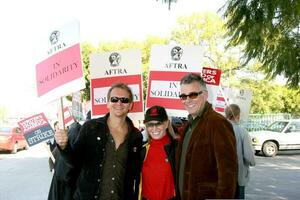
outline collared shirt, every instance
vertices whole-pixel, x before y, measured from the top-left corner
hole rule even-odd
[[[108,140],[106,146],[106,153],[102,177],[102,181],[100,185],[100,200],[120,200],[124,199],[124,190],[123,192],[126,167],[126,162],[128,154],[128,139],[126,138],[124,142],[116,149],[115,147],[115,143],[112,136],[109,134]]]
[[[189,145],[193,130],[194,130],[200,119],[206,106],[206,104],[205,103],[204,109],[200,111],[195,119],[193,119],[191,115],[188,116],[189,124],[189,126],[185,135],[184,136],[183,141],[181,154],[180,158],[179,175],[179,190],[182,197],[183,191],[184,173],[184,171],[186,159],[187,150]]]

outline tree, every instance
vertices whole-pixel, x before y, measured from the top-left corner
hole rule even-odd
[[[282,101],[283,96],[282,92],[283,92],[281,87],[269,81],[265,80],[259,80],[243,79],[238,82],[235,85],[240,88],[245,89],[249,89],[252,91],[253,95],[251,104],[251,108],[250,112],[253,113],[281,113],[281,111],[285,108],[284,101]]]
[[[300,82],[300,6],[300,1],[290,0],[229,0],[223,8],[225,11],[224,16],[227,20],[226,24],[227,28],[227,34],[230,38],[229,39],[228,46],[244,45],[244,64],[246,64],[253,59],[258,59],[262,64],[262,69],[266,72],[269,77],[273,78],[278,75],[286,76],[288,85],[292,87],[298,87]]]
[[[239,67],[243,64],[239,59],[241,50],[241,46],[235,46],[225,49],[224,48],[226,44],[226,38],[223,37],[227,30],[221,18],[217,15],[213,13],[194,13],[192,15],[178,18],[177,23],[172,32],[171,40],[175,41],[180,44],[187,44],[196,45],[201,44],[205,49],[205,59],[204,65],[214,64],[214,66],[222,69],[222,85],[226,86],[230,84],[230,87],[235,87],[243,89],[250,89],[253,93],[251,108],[251,113],[289,113],[296,117],[300,111],[298,106],[300,99],[299,97],[300,91],[296,89],[291,89],[278,85],[273,81],[267,79],[261,80],[263,77],[259,70],[263,64],[255,60],[248,62],[244,67]],[[245,76],[243,79],[242,73]]]
[[[82,93],[83,93],[83,99],[87,101],[90,100],[90,78],[89,61],[89,57],[91,53],[95,53],[96,52],[96,48],[92,46],[94,45],[84,42],[81,46],[81,50],[83,65],[83,69],[85,82],[85,86],[86,86]]]
[[[288,113],[292,115],[292,116],[296,118],[300,116],[300,100],[299,96],[300,92],[300,89],[295,89],[287,88],[286,86],[282,86],[277,84],[273,81],[265,80],[255,80],[248,78],[243,78],[239,80],[236,79],[232,81],[231,86],[242,89],[250,89],[253,93],[251,105],[250,113],[258,113],[262,114],[279,113]]]
[[[180,44],[187,45],[201,45],[204,49],[205,54],[204,57],[204,61],[203,66],[214,67],[222,69],[222,76],[225,77],[234,76],[235,70],[232,70],[238,68],[242,64],[239,59],[240,51],[239,47],[234,47],[225,49],[226,41],[224,37],[226,31],[226,27],[224,26],[224,22],[221,17],[214,13],[208,12],[203,13],[195,13],[189,16],[182,16],[177,19],[177,23],[172,31],[171,40],[175,41]],[[224,79],[224,81],[228,81],[228,79]]]
[[[181,44],[190,45],[195,45],[202,44],[205,49],[205,53],[204,66],[212,66],[221,68],[222,72],[225,76],[222,80],[223,85],[227,85],[225,80],[230,81],[230,86],[239,88],[252,90],[253,96],[251,107],[251,113],[290,113],[295,117],[299,117],[300,109],[300,89],[293,89],[278,85],[274,81],[262,80],[258,77],[259,72],[258,70],[263,64],[259,62],[250,62],[243,68],[239,70],[233,70],[242,64],[239,59],[240,51],[240,46],[235,46],[225,49],[226,42],[226,38],[223,37],[226,31],[223,20],[217,15],[213,13],[206,13],[198,14],[197,13],[187,16],[178,18],[177,24],[172,31],[171,39],[154,36],[147,37],[145,41],[139,42],[124,40],[117,42],[101,42],[97,48],[88,43],[82,43],[82,50],[84,69],[84,74],[86,82],[86,87],[84,91],[84,96],[87,101],[90,97],[89,55],[92,53],[99,53],[129,49],[142,49],[143,84],[144,98],[146,97],[147,86],[151,48],[155,44],[168,44],[171,40]],[[248,71],[249,77],[237,74],[242,71]]]
[[[176,0],[161,0],[162,3],[167,3],[168,5],[168,9],[170,10],[171,9],[171,5],[172,3],[176,3],[178,1]],[[155,0],[157,1],[159,0]]]
[[[299,99],[300,93],[300,88],[299,88],[296,90],[292,90],[287,88],[283,88],[283,101],[285,106],[284,107],[282,111],[282,113],[291,113],[295,118],[299,118],[300,116],[300,97]]]
[[[157,44],[166,44],[170,41],[168,39],[155,36],[148,36],[145,41],[141,42],[137,42],[128,40],[124,40],[117,42],[103,42],[99,43],[98,48],[96,48],[92,45],[86,42],[81,44],[82,50],[82,57],[84,69],[84,75],[86,88],[83,91],[83,96],[84,100],[89,100],[90,98],[90,72],[89,67],[90,69],[89,57],[91,53],[101,53],[106,52],[123,50],[130,49],[141,49],[142,53],[142,64],[143,82],[143,86],[144,94],[147,94],[146,93],[147,89],[147,85],[149,66],[149,62],[151,49],[152,45]]]

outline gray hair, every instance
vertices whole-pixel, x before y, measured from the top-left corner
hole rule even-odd
[[[203,89],[206,90],[207,90],[206,84],[200,75],[195,73],[189,73],[183,77],[180,82],[180,85],[187,84],[189,84],[193,82],[198,82]]]

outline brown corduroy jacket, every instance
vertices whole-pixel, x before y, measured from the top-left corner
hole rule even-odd
[[[213,110],[211,104],[207,103],[206,104],[204,111],[198,123],[192,133],[186,156],[186,160],[185,164],[184,173],[183,191],[181,195],[182,200],[219,199],[234,198],[235,190],[237,182],[237,163],[236,142],[232,126],[224,117]],[[179,144],[177,154],[178,158],[177,169],[179,169],[180,158],[183,138]]]

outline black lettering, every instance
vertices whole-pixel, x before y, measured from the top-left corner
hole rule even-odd
[[[98,104],[108,103],[107,102],[107,97],[101,97],[99,98],[95,98],[95,102]]]
[[[110,69],[106,71],[105,70],[105,75],[116,75],[123,74],[127,74],[127,70],[125,69],[117,68],[113,68],[115,69]]]
[[[165,68],[166,68],[170,69],[171,67],[171,63],[168,64],[168,62],[165,66]]]
[[[49,55],[56,52],[57,51],[67,46],[66,45],[65,43],[61,43],[59,44],[58,44],[54,46],[47,51],[48,55]]]
[[[166,65],[165,63],[165,68],[170,69],[187,69],[187,65],[186,64],[178,63],[167,63]]]
[[[152,90],[150,91],[151,95],[151,96],[158,97],[174,97],[178,98],[180,93],[179,91],[177,92],[172,91],[158,90]]]
[[[169,84],[169,88],[177,88],[177,84],[174,82],[170,82]]]

